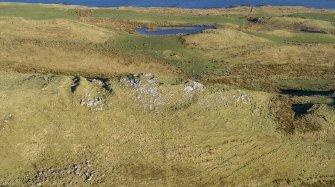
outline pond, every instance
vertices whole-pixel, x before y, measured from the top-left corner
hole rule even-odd
[[[310,103],[306,103],[304,104],[293,104],[292,107],[293,112],[294,110],[295,116],[295,117],[299,117],[303,116],[308,113],[309,109],[311,109],[313,106],[314,105]]]
[[[330,106],[335,107],[335,97],[332,97],[333,101],[330,105],[329,103]]]
[[[314,90],[301,90],[285,89],[281,89],[281,94],[292,96],[297,96],[301,97],[306,96],[318,96],[325,97],[329,98],[333,100],[332,103],[328,103],[329,106],[334,107],[335,107],[335,90],[318,91]],[[299,117],[303,116],[308,113],[308,111],[312,108],[314,104],[318,104],[316,103],[301,103],[297,104],[292,104],[292,110],[294,111],[295,115],[295,117]]]
[[[139,28],[135,30],[138,33],[144,35],[154,36],[171,35],[180,35],[193,34],[201,32],[205,30],[212,29],[216,29],[216,27],[214,26],[188,26],[186,27],[159,27],[154,29],[150,29],[146,27]]]

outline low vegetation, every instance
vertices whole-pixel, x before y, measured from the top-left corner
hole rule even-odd
[[[297,17],[307,19],[312,19],[326,21],[334,23],[335,21],[335,14],[333,13],[328,14],[324,13],[295,13],[288,15],[291,17]]]
[[[290,7],[256,7],[251,11],[251,7],[237,7],[226,9],[197,10],[170,8],[92,8],[76,6],[0,3],[0,177],[0,186],[93,186],[119,185],[140,186],[288,186],[331,186],[335,184],[334,171],[335,115],[335,60],[335,28],[332,17],[335,11]],[[137,27],[184,26],[190,25],[214,25],[218,28],[191,35],[144,36],[134,32]]]

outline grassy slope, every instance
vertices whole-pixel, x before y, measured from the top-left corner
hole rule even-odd
[[[332,174],[334,162],[332,144],[324,142],[332,135],[332,130],[325,134],[314,134],[302,135],[310,141],[304,141],[297,137],[280,136],[275,130],[274,120],[269,114],[269,100],[272,94],[242,90],[233,90],[215,91],[210,88],[196,95],[197,99],[180,110],[170,110],[176,98],[166,103],[167,108],[163,108],[160,114],[143,110],[142,106],[135,99],[134,90],[120,85],[115,81],[111,82],[114,92],[113,96],[108,96],[112,105],[102,111],[92,111],[79,105],[80,94],[91,85],[82,82],[83,86],[74,94],[70,93],[71,77],[21,74],[10,72],[1,72],[0,83],[1,118],[5,118],[9,113],[13,116],[8,123],[0,122],[5,128],[0,130],[1,145],[0,184],[22,185],[23,181],[33,185],[37,180],[43,184],[62,184],[72,180],[72,185],[86,186],[91,184],[100,186],[125,184],[158,186],[163,185],[247,185],[254,184],[273,185],[275,180],[279,183],[285,184],[284,179],[291,179],[294,185],[300,183],[294,179],[299,178],[306,182],[311,182],[308,178],[316,173],[322,176],[321,180],[325,180]],[[51,168],[64,169],[85,161],[90,159],[95,175],[92,182],[86,183],[83,177],[72,174],[53,173],[39,179],[34,177],[38,172]],[[174,97],[184,97],[181,85],[174,86],[164,85],[159,89],[166,94],[174,92]],[[180,104],[188,100],[180,100]],[[89,94],[99,94],[94,91]],[[314,146],[318,147],[316,152]],[[308,156],[313,153],[313,157]]]
[[[88,81],[83,81],[75,94],[70,93],[73,76],[20,73],[0,71],[0,159],[0,185],[32,185],[39,180],[45,185],[69,183],[80,186],[93,185],[179,186],[212,185],[299,185],[303,182],[319,185],[334,181],[334,109],[323,104],[311,114],[322,126],[322,131],[288,136],[276,132],[277,124],[271,112],[270,101],[276,94],[227,87],[220,85],[208,85],[206,90],[196,94],[193,98],[184,94],[182,85],[169,85],[177,78],[174,67],[189,75],[197,74],[208,78],[227,77],[227,83],[253,89],[261,85],[262,81],[286,79],[278,84],[295,88],[318,88],[322,84],[328,87],[332,86],[334,72],[327,66],[332,63],[333,44],[325,44],[331,37],[323,40],[320,34],[297,33],[294,37],[270,35],[267,30],[260,30],[257,34],[261,42],[254,46],[243,42],[233,47],[226,44],[239,37],[240,31],[247,39],[249,34],[240,30],[241,21],[238,17],[210,16],[165,15],[124,10],[93,10],[93,16],[123,21],[128,20],[144,23],[149,22],[224,24],[229,22],[237,25],[230,25],[231,32],[207,33],[199,45],[205,48],[187,46],[183,40],[188,37],[169,36],[163,37],[145,37],[111,29],[107,30],[77,22],[73,9],[60,6],[18,5],[0,5],[0,16],[20,16],[26,19],[53,19],[49,21],[38,21],[4,18],[5,28],[0,28],[0,68],[25,72],[37,71],[62,74],[94,76],[99,75],[110,76],[129,73],[148,72],[161,75],[165,84],[159,87],[167,101],[159,114],[145,110],[135,98],[134,89],[122,86],[115,80],[111,81],[114,94],[107,94],[100,89],[96,91]],[[91,160],[95,175],[91,183],[86,183],[83,176],[55,172],[37,180],[35,176],[38,172],[52,168],[64,169],[87,160]],[[101,111],[91,111],[78,103],[86,87],[94,95],[105,94],[111,106]],[[284,38],[304,44],[315,41],[322,45],[309,47],[283,44]],[[205,42],[217,41],[218,48],[214,49]],[[233,40],[225,40],[228,33]],[[194,41],[203,34],[194,35]],[[281,66],[275,65],[282,62],[288,63]],[[264,38],[270,40],[276,42],[264,42]],[[14,13],[7,11],[13,6]],[[83,28],[88,29],[82,34]]]
[[[1,4],[0,2],[0,16],[21,17],[23,17],[27,19],[42,20],[51,19],[73,19],[77,18],[77,16],[68,11],[73,10],[73,8],[63,7],[60,6],[40,5],[16,4]]]
[[[314,34],[308,33],[302,33],[296,34],[293,36],[288,37],[282,36],[278,36],[270,35],[265,33],[257,32],[249,32],[249,34],[250,34],[267,39],[277,43],[293,42],[298,43],[310,43],[329,44],[334,44],[335,42],[335,37],[334,35],[324,34],[312,33]]]
[[[178,24],[215,24],[223,22],[241,25],[244,21],[238,16],[228,16],[230,17],[222,16],[208,16],[204,15],[198,16],[183,15],[163,14],[142,13],[131,10],[126,10],[104,9],[93,9],[91,14],[95,17],[99,17],[110,18],[118,20],[129,21],[146,21],[162,23],[167,22]]]
[[[213,59],[217,60],[218,55],[222,60],[230,56],[226,54],[220,55],[214,54],[210,56],[211,52],[205,51],[208,55],[203,55],[203,50],[186,48],[182,44],[178,37],[145,37],[126,34],[111,37],[111,42],[103,43],[103,48],[108,51],[112,50],[121,52],[127,55],[132,54],[144,54],[172,64],[183,71],[187,74],[223,74],[217,69],[222,69],[222,65],[213,63]],[[237,15],[231,16],[226,16],[218,15],[214,16],[200,15],[202,16],[164,14],[142,13],[135,10],[101,9],[92,9],[92,16],[99,18],[111,18],[118,21],[136,21],[144,23],[150,22],[176,24],[218,24],[220,25],[230,23],[240,25],[245,21]],[[45,8],[40,5],[18,5],[6,4],[1,6],[5,10],[0,13],[7,16],[21,16],[26,18],[45,19],[63,18],[72,19],[76,17],[73,13],[73,7],[69,8],[62,8],[59,6],[48,6]],[[270,36],[261,32],[250,32],[255,36],[268,39],[280,43],[286,42],[301,43],[334,43],[334,37],[330,35],[318,34],[313,34],[299,33],[292,37]],[[23,9],[18,14],[13,11],[7,11],[13,9]],[[217,41],[220,41],[226,37],[224,32]],[[29,10],[33,10],[34,14],[28,14]],[[236,62],[246,61],[248,59],[241,59]],[[160,45],[162,41],[165,45]],[[167,54],[172,52],[172,55]]]
[[[187,73],[201,74],[204,70],[204,66],[211,64],[208,58],[204,58],[198,51],[191,49],[185,48],[181,41],[179,36],[164,36],[150,37],[142,36],[124,35],[123,37],[121,36],[113,38],[110,42],[106,43],[125,53],[134,55],[139,54],[144,54],[149,55],[161,60],[166,61],[170,64],[175,66],[181,69]]]
[[[330,14],[332,13],[327,14],[319,13],[294,13],[296,14],[291,14],[288,16],[292,17],[296,17],[308,19],[313,19],[327,21],[331,22],[335,22],[335,14]]]

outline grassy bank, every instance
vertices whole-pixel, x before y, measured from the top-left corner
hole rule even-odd
[[[326,182],[332,175],[334,162],[331,136],[334,132],[329,124],[333,119],[333,109],[327,107],[316,110],[327,119],[323,127],[328,133],[305,134],[289,137],[278,134],[275,120],[271,116],[269,102],[274,95],[254,91],[229,89],[219,90],[215,87],[207,87],[206,90],[189,95],[183,92],[183,85],[173,85],[165,84],[158,87],[164,104],[151,111],[136,96],[149,97],[153,96],[140,94],[140,90],[156,86],[144,82],[139,90],[129,87],[112,79],[109,80],[114,93],[108,93],[96,82],[90,82],[81,76],[80,84],[73,94],[70,89],[73,82],[72,77],[34,74],[24,74],[2,71],[0,80],[1,122],[0,138],[1,142],[0,185],[42,185],[57,184],[88,186],[122,185],[126,183],[130,185],[219,185],[262,184],[266,185],[287,184],[283,179],[289,179],[298,186],[302,182],[313,184],[309,176],[318,173],[320,181]],[[100,111],[80,104],[81,98],[86,97],[102,97],[106,103]],[[94,173],[91,180],[87,181],[85,171]],[[315,151],[315,141],[319,149],[312,158],[308,156]],[[80,167],[78,176],[74,170],[75,164]],[[299,176],[300,180],[293,180]],[[328,159],[324,160],[325,155]]]

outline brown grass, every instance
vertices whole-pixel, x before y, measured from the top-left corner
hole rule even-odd
[[[84,74],[116,75],[137,72],[151,72],[159,74],[169,74],[174,72],[173,68],[166,65],[162,62],[153,58],[142,55],[135,56],[118,53],[112,49],[99,47],[99,44],[115,36],[117,33],[102,28],[74,21],[64,20],[36,21],[32,21],[21,18],[2,18],[0,20],[0,45],[2,50],[0,52],[0,67],[3,69],[13,69],[21,71],[46,72]]]
[[[312,65],[333,67],[334,63],[335,54],[334,53],[335,49],[333,45],[327,45],[317,46],[282,46],[266,47],[259,51],[255,51],[248,54],[243,55],[241,60],[246,59],[245,62],[255,62],[259,61],[263,64],[305,64]]]
[[[335,31],[335,27],[332,23],[325,21],[309,19],[298,18],[284,17],[272,17],[262,21],[262,23],[258,24],[250,24],[243,30],[250,31],[266,31],[281,30],[279,29],[286,30],[288,29],[300,31],[305,30],[313,30],[321,32],[330,33],[334,33]]]
[[[335,13],[335,11],[333,10],[323,10],[310,8],[300,7],[277,6],[262,6],[264,7],[259,7],[253,8],[253,12],[251,14],[250,12],[251,8],[249,7],[244,7],[224,8],[202,9],[192,9],[170,8],[128,8],[130,7],[118,8],[120,9],[135,10],[141,12],[149,13],[164,14],[175,14],[198,15],[240,15],[261,14],[282,15],[286,15],[294,13],[304,13],[309,12],[317,13],[315,12],[330,13]]]
[[[309,45],[305,44],[295,45],[274,45],[270,43],[258,43],[256,42],[253,44],[243,46],[231,47],[231,45],[227,45],[226,48],[222,47],[212,48],[211,50],[207,50],[199,51],[205,56],[209,58],[217,59],[217,61],[221,61],[228,62],[235,64],[288,64],[286,65],[302,64],[319,66],[323,66],[331,68],[334,66],[335,50],[335,46],[331,44],[327,45]],[[204,40],[204,43],[208,42]],[[200,44],[200,46],[206,44]]]
[[[124,55],[115,53],[110,53],[108,56],[101,54],[101,51],[90,51],[89,49],[85,49],[73,47],[67,47],[63,46],[61,47],[39,46],[29,43],[9,46],[7,44],[0,53],[1,58],[0,63],[0,67],[3,69],[13,69],[23,71],[50,72],[55,72],[69,74],[86,74],[115,75],[126,74],[134,72],[151,72],[159,74],[168,74],[173,73],[173,69],[154,59],[139,55],[135,56]]]
[[[85,23],[108,29],[111,30],[121,31],[125,31],[130,33],[134,33],[134,29],[145,25],[143,23],[127,21],[122,21],[113,19],[105,18],[84,17],[80,17],[80,21]]]
[[[67,20],[52,20],[44,21],[28,20],[21,18],[4,17],[0,17],[0,26],[1,36],[7,39],[33,39],[48,40],[71,41],[80,41],[100,43],[105,41],[109,38],[115,35],[115,33],[102,28],[91,25],[86,24],[75,21]]]

